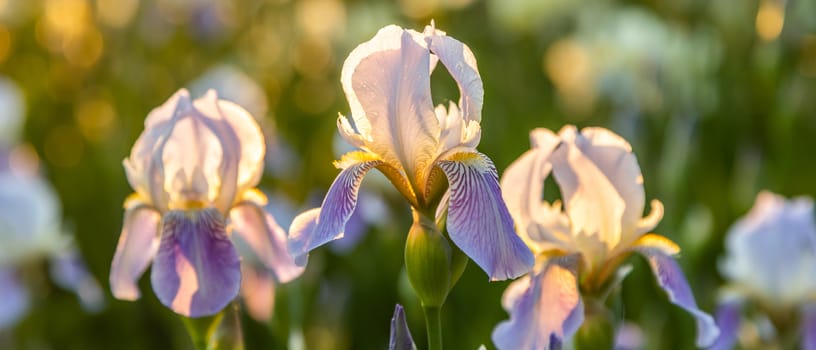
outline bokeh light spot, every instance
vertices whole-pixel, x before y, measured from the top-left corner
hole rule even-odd
[[[761,2],[756,17],[756,31],[760,38],[765,41],[771,41],[776,39],[780,34],[783,28],[785,12],[782,4],[773,0],[766,0]]]

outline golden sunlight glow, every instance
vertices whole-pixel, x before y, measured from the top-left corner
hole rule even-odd
[[[595,93],[592,83],[592,62],[586,50],[571,39],[562,39],[552,44],[545,54],[542,64],[544,70],[554,84],[570,112],[575,113],[582,113],[593,104]]]
[[[783,4],[778,1],[772,0],[763,0],[760,4],[756,18],[756,31],[760,38],[765,41],[771,41],[776,39],[780,34],[783,28],[785,15],[784,11]]]
[[[139,0],[95,0],[97,18],[103,23],[108,26],[116,28],[122,28],[128,25],[131,21],[139,6]]]
[[[75,109],[75,115],[79,129],[83,136],[88,140],[94,142],[98,142],[103,141],[109,138],[115,125],[115,121],[116,113],[113,106],[108,100],[99,98],[97,99],[92,99],[80,102]]]
[[[296,18],[298,26],[307,36],[314,37],[329,37],[342,35],[342,31],[345,26],[345,7],[343,3],[337,0],[305,0],[296,3]]]
[[[416,19],[422,19],[430,17],[436,11],[439,6],[439,0],[400,0],[399,2],[403,13],[407,16]]]
[[[11,51],[12,43],[12,36],[7,27],[0,25],[0,63],[4,62],[8,57]]]

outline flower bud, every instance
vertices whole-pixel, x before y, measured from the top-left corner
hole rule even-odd
[[[424,307],[441,307],[444,303],[452,284],[452,255],[451,246],[432,220],[414,211],[414,222],[410,229],[406,243],[405,257],[406,268],[410,283],[420,299]],[[456,277],[461,276],[461,270]]]

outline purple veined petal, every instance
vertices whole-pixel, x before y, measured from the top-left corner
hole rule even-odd
[[[96,312],[101,310],[104,305],[104,296],[97,280],[91,275],[77,249],[73,247],[62,252],[51,258],[49,270],[51,277],[56,284],[63,288],[71,290],[76,294],[86,311]]]
[[[801,311],[802,315],[801,328],[802,326],[801,345],[802,350],[816,350],[816,304],[810,304],[803,307]]]
[[[505,293],[512,293],[511,298],[505,294],[502,305],[509,308],[510,319],[497,325],[492,334],[492,339],[497,348],[502,350],[529,349],[557,349],[578,330],[584,319],[584,310],[577,284],[577,277],[575,272],[578,262],[576,255],[557,258],[553,258],[537,267],[530,275],[528,282],[515,282],[518,286],[511,286]],[[526,287],[523,291],[519,286]]]
[[[489,158],[479,153],[458,153],[438,162],[438,166],[446,173],[450,186],[450,198],[448,207],[447,230],[454,243],[483,269],[493,281],[517,277],[529,271],[533,266],[534,258],[530,250],[515,232],[513,221],[503,200],[495,168]]]
[[[241,294],[243,298],[243,302],[249,315],[256,320],[262,322],[269,321],[274,311],[275,291],[275,277],[273,273],[261,267],[256,267],[251,264],[242,264]]]
[[[215,207],[193,211],[171,211],[165,214],[162,220],[162,238],[151,272],[151,280],[155,294],[163,304],[179,314],[190,317],[199,317],[213,315],[222,309],[237,296],[241,280],[240,260],[236,250],[226,233],[222,216]]]
[[[15,325],[27,312],[30,305],[30,301],[28,291],[20,282],[15,275],[15,273],[11,268],[0,268],[0,330],[6,329]]]
[[[544,187],[544,182],[553,167],[548,160],[553,151],[560,142],[558,136],[546,129],[539,128],[530,132],[532,148],[525,153],[507,167],[501,179],[501,187],[504,201],[516,221],[520,234],[531,221],[531,216],[535,215],[542,204],[542,195]]]
[[[719,335],[713,344],[707,350],[728,350],[733,349],[736,343],[741,319],[741,311],[742,303],[738,300],[730,300],[722,302],[718,307],[715,316],[716,323],[720,331]]]
[[[698,347],[706,347],[711,345],[717,338],[720,332],[713,318],[708,314],[699,309],[686,279],[681,269],[673,257],[664,253],[661,249],[645,247],[634,248],[647,259],[660,286],[667,294],[671,302],[687,311],[696,319],[697,329],[697,336],[696,343]]]
[[[429,25],[424,32],[430,51],[435,54],[446,68],[458,85],[461,94],[459,104],[464,121],[480,121],[483,102],[484,88],[479,74],[475,57],[468,46],[457,40],[447,36]]]
[[[230,212],[230,219],[233,232],[233,239],[238,244],[246,244],[251,252],[269,269],[273,272],[277,281],[281,283],[286,283],[301,275],[305,268],[295,264],[294,258],[290,256],[286,246],[287,242],[286,232],[279,226],[271,215],[253,203],[245,202],[233,208]]]
[[[142,206],[128,208],[125,214],[123,227],[112,263],[110,275],[110,284],[112,293],[115,298],[125,300],[136,300],[141,296],[137,282],[157,252],[159,242],[158,233],[160,217],[159,213],[148,207]]]
[[[389,350],[416,350],[416,346],[413,340],[409,329],[407,323],[403,307],[397,303],[395,310],[394,315],[391,321]]]
[[[342,238],[346,223],[354,212],[357,202],[359,188],[363,178],[370,169],[382,163],[380,159],[362,152],[353,152],[345,155],[336,165],[343,170],[338,174],[325,197],[320,209],[308,211],[297,216],[290,227],[288,248],[290,253],[295,259],[296,263],[301,266],[305,265],[309,251],[333,240]]]

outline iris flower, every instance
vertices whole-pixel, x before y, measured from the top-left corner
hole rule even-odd
[[[585,128],[579,132],[574,126],[566,126],[556,135],[547,129],[537,129],[530,133],[532,148],[508,167],[501,181],[505,200],[515,220],[518,233],[536,254],[536,265],[528,275],[512,283],[505,292],[501,305],[510,313],[510,319],[499,324],[493,332],[493,340],[499,349],[555,349],[577,331],[585,319],[584,298],[597,296],[618,282],[627,271],[619,265],[632,253],[638,253],[647,259],[660,285],[668,294],[670,301],[686,310],[697,320],[697,346],[708,346],[717,337],[718,329],[709,315],[699,310],[685,278],[673,256],[679,252],[679,248],[667,238],[650,232],[663,217],[663,205],[655,199],[651,203],[652,211],[648,216],[642,217],[645,201],[642,174],[629,144],[619,136],[603,128]],[[559,187],[564,203],[542,201],[543,185],[551,171]]]
[[[391,25],[383,28],[373,38],[354,49],[344,63],[340,80],[350,105],[351,117],[339,116],[338,121],[339,133],[359,150],[344,154],[334,165],[341,170],[331,186],[320,207],[304,212],[295,219],[290,229],[289,250],[300,265],[304,264],[310,251],[330,241],[342,238],[346,223],[356,207],[360,183],[368,171],[375,168],[382,172],[410,204],[415,214],[433,221],[447,211],[447,231],[451,240],[486,272],[492,280],[501,280],[518,276],[528,271],[533,263],[533,256],[521,240],[514,234],[512,220],[502,200],[496,169],[489,158],[475,150],[481,135],[480,125],[483,94],[483,87],[473,53],[462,43],[429,26],[421,33]],[[460,95],[458,103],[434,107],[431,96],[430,76],[439,61],[458,84]],[[449,188],[449,202],[442,198]]]
[[[754,206],[746,216],[736,221],[728,232],[725,243],[726,255],[719,266],[720,270],[730,283],[717,313],[717,323],[723,331],[713,349],[730,349],[736,341],[742,317],[741,310],[749,305],[755,305],[757,310],[771,321],[778,336],[799,337],[801,349],[811,350],[816,348],[816,224],[814,220],[814,207],[812,198],[801,197],[788,200],[779,195],[762,191],[757,197]],[[790,341],[794,339],[764,339],[768,341]]]
[[[213,89],[194,102],[184,88],[171,97],[166,103],[150,112],[145,121],[145,129],[136,142],[129,157],[123,161],[129,182],[135,191],[125,202],[124,225],[112,264],[110,279],[112,293],[119,299],[134,300],[140,297],[137,281],[152,261],[151,280],[154,292],[163,304],[179,314],[190,317],[208,316],[218,312],[237,296],[242,281],[241,262],[237,247],[245,247],[244,261],[260,265],[280,283],[289,281],[300,275],[303,269],[295,265],[285,249],[286,234],[263,208],[267,198],[255,188],[261,177],[265,150],[263,134],[251,115],[234,103],[219,99]],[[246,293],[258,292],[254,289],[244,289]]]
[[[27,156],[24,152],[7,152],[0,143],[0,330],[11,327],[25,315],[31,305],[31,294],[22,275],[26,265],[46,259],[50,260],[51,279],[58,285],[76,293],[85,309],[89,311],[96,311],[104,305],[103,295],[96,280],[87,270],[79,255],[70,235],[65,233],[61,224],[61,210],[58,199],[53,189],[37,171],[36,158]]]

